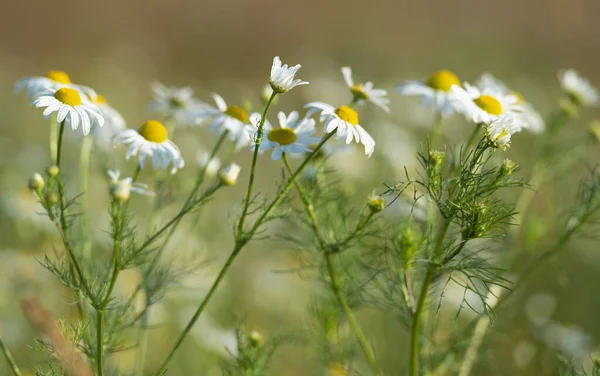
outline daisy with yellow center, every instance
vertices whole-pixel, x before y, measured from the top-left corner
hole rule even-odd
[[[50,89],[59,89],[64,87],[68,88],[75,89],[82,93],[94,97],[96,94],[93,89],[82,85],[73,84],[68,74],[64,71],[50,70],[45,76],[31,77],[27,77],[18,81],[15,87],[17,92],[26,91],[26,98],[37,97]]]
[[[514,95],[517,99],[516,104],[521,108],[521,112],[517,114],[522,120],[522,127],[534,133],[540,133],[544,131],[545,123],[541,116],[533,107],[530,103],[525,100],[521,94],[510,89],[501,81],[489,73],[484,73],[476,82],[476,86],[480,91],[484,91],[488,90],[500,93],[504,95]]]
[[[180,126],[193,125],[197,125],[197,119],[200,113],[208,109],[208,105],[194,98],[192,89],[186,87],[182,88],[168,87],[158,82],[154,82],[152,85],[153,100],[149,106],[150,111],[160,113],[169,118],[174,120],[176,124]]]
[[[290,67],[286,64],[282,64],[282,63],[278,55],[273,60],[269,82],[273,91],[279,94],[282,94],[287,92],[296,86],[309,84],[307,82],[300,79],[295,79],[295,75],[301,67],[300,64]]]
[[[371,136],[360,126],[357,112],[353,108],[343,105],[337,108],[323,102],[312,102],[305,105],[305,108],[309,108],[308,117],[314,113],[320,111],[320,121],[324,123],[324,132],[329,133],[336,131],[337,138],[345,138],[346,145],[350,143],[354,140],[364,145],[366,155],[370,157],[374,150],[375,142]]]
[[[588,80],[582,77],[579,73],[572,69],[560,71],[558,75],[561,87],[573,102],[578,105],[593,107],[597,106],[599,99],[598,90],[590,84]]]
[[[97,106],[105,121],[104,127],[92,127],[91,133],[94,137],[96,145],[108,150],[111,146],[111,140],[115,135],[126,127],[125,120],[118,111],[109,104],[104,96],[98,94],[94,97],[88,99]]]
[[[345,81],[352,93],[355,101],[359,104],[363,103],[364,101],[368,101],[379,107],[388,113],[390,112],[389,105],[390,101],[387,97],[387,91],[382,89],[377,89],[373,88],[373,83],[369,81],[363,84],[355,84],[352,77],[352,71],[350,67],[342,67],[341,70]]]
[[[81,125],[84,135],[87,135],[93,125],[100,127],[104,125],[105,121],[98,107],[89,101],[85,95],[75,89],[64,87],[59,89],[48,89],[39,95],[37,99],[33,101],[31,105],[38,108],[45,107],[43,114],[44,118],[49,118],[53,113],[57,113],[57,122],[65,122],[65,124],[75,130]]]
[[[493,89],[489,88],[480,89],[465,82],[463,87],[454,85],[451,89],[454,95],[455,106],[458,111],[462,113],[469,119],[475,123],[480,123],[489,124],[500,116],[509,116],[513,118],[517,126],[523,127],[524,123],[520,115],[523,111],[522,107],[518,104],[518,98],[511,94],[504,94]]]
[[[414,96],[421,96],[423,105],[432,105],[445,116],[455,112],[453,97],[451,89],[454,85],[460,86],[460,80],[454,73],[448,70],[440,70],[435,72],[425,81],[420,81],[410,80],[396,86],[396,90],[403,95]]]
[[[145,158],[150,157],[152,160],[153,170],[161,169],[166,170],[170,164],[172,174],[185,165],[179,149],[172,141],[168,139],[168,134],[164,125],[158,121],[154,120],[149,120],[142,125],[138,130],[128,129],[122,131],[113,138],[116,145],[124,145],[128,147],[126,159],[137,156],[140,168],[144,168]]]
[[[300,154],[311,150],[311,145],[318,142],[320,139],[313,136],[316,131],[314,119],[304,118],[300,119],[297,111],[293,111],[287,116],[282,112],[278,112],[279,127],[275,127],[265,120],[263,137],[258,151],[262,152],[266,150],[273,149],[271,156],[272,160],[279,160],[283,153],[291,155],[296,154]]]
[[[509,147],[512,135],[520,131],[520,126],[515,123],[515,119],[509,116],[500,116],[490,123],[486,128],[486,136],[490,142],[494,147],[499,149],[504,150]]]
[[[224,99],[216,93],[212,93],[212,97],[216,104],[216,107],[209,106],[198,115],[196,122],[201,123],[205,121],[210,121],[209,130],[219,135],[228,130],[230,141],[235,142],[237,151],[251,144],[251,136],[256,128],[251,125],[250,116],[244,108],[234,105],[228,106]]]

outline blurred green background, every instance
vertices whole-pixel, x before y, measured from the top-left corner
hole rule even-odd
[[[210,103],[209,92],[216,91],[233,104],[250,101],[260,108],[260,91],[267,80],[272,58],[278,54],[288,64],[302,63],[300,77],[312,83],[282,96],[276,110],[298,109],[308,101],[321,100],[336,104],[349,99],[338,67],[351,64],[357,81],[371,80],[390,91],[392,114],[388,116],[370,108],[361,111],[361,122],[378,142],[372,160],[366,160],[357,149],[336,157],[332,162],[346,182],[357,190],[357,205],[370,192],[401,179],[403,166],[416,166],[415,155],[431,124],[432,113],[418,106],[418,101],[392,92],[393,85],[407,79],[422,79],[441,67],[452,70],[469,82],[488,70],[520,92],[545,116],[557,105],[560,91],[555,72],[572,67],[599,85],[600,2],[596,0],[460,1],[421,0],[321,1],[209,1],[171,0],[12,2],[3,0],[0,15],[0,79],[3,116],[0,128],[0,332],[23,368],[36,365],[41,358],[29,348],[35,334],[21,312],[19,299],[35,295],[56,316],[69,315],[73,307],[61,285],[34,260],[52,249],[57,240],[47,219],[34,213],[41,210],[25,187],[28,176],[47,167],[48,122],[12,89],[20,77],[42,75],[49,69],[66,70],[75,82],[93,87],[124,115],[129,127],[137,127],[152,116],[147,113],[152,80],[175,86],[192,86],[200,99]],[[553,348],[575,344],[584,362],[600,338],[600,302],[596,290],[600,260],[597,243],[577,242],[546,266],[509,306],[498,312],[498,321],[485,345],[490,351],[474,375],[552,375],[556,364]],[[266,338],[295,334],[311,326],[309,306],[317,289],[312,282],[295,274],[272,273],[298,265],[294,254],[277,242],[253,242],[238,260],[215,300],[183,347],[169,375],[219,375],[218,358],[227,356],[224,348],[233,342],[232,327],[240,321],[263,332]],[[204,211],[198,225],[192,229],[190,219],[179,232],[172,253],[183,264],[194,258],[203,265],[152,311],[148,368],[155,366],[208,288],[231,245],[231,227],[244,187],[237,186],[214,201]],[[358,314],[377,341],[376,345],[389,375],[404,375],[407,346],[406,332],[390,313],[361,310]],[[559,210],[553,203],[566,204],[574,195],[580,175],[597,161],[598,153],[592,150],[586,159],[554,185],[541,188],[531,209],[541,218]],[[274,355],[272,375],[317,375],[325,372],[314,353],[299,343],[286,344]],[[196,150],[209,148],[213,141],[206,130],[180,129],[174,137],[182,149],[188,167],[176,176],[183,193],[192,174]],[[107,228],[106,189],[100,166],[95,164],[90,199],[98,239]],[[534,134],[517,134],[507,155],[523,167],[522,176],[527,177]],[[70,193],[77,190],[78,136],[69,136],[65,172],[71,174]],[[259,188],[272,193],[280,166],[263,157]],[[584,141],[590,121],[599,115],[596,109],[582,111],[567,136]],[[471,132],[457,116],[445,125],[445,139],[451,143]],[[540,334],[533,317],[548,317],[557,325],[550,334]],[[125,369],[132,366],[133,349],[112,358]],[[142,214],[139,226],[146,226],[145,210],[151,201],[142,197],[133,204]],[[118,285],[125,292],[137,278],[133,270]],[[226,156],[246,167],[249,153]],[[134,165],[123,163],[121,151],[112,158],[128,172]],[[145,171],[141,180],[150,184],[154,175]],[[0,361],[0,375],[8,374],[8,368]],[[274,231],[285,231],[286,227],[274,225]],[[552,228],[541,228],[540,237]]]

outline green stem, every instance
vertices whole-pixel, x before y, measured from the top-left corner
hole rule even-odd
[[[148,317],[147,312],[148,314],[147,308],[141,318],[139,330],[138,335],[138,349],[136,357],[136,363],[135,370],[136,368],[135,376],[143,376],[144,372],[144,367],[146,356],[147,350],[148,334],[147,325]]]
[[[90,159],[93,146],[93,138],[90,134],[84,137],[81,147],[79,171],[80,175],[80,192],[82,195],[81,199],[82,217],[82,233],[85,245],[86,251],[91,244],[89,244],[89,224],[90,226],[89,217],[89,193],[88,191],[89,181]]]
[[[50,158],[52,163],[56,164],[57,160],[57,137],[58,125],[57,120],[55,117],[51,117],[50,122],[49,146]]]
[[[264,124],[269,109],[278,92],[274,91],[268,101],[262,114],[256,135],[254,152],[251,167],[249,181],[242,212],[237,228],[237,235],[238,241],[243,235],[245,220],[248,212],[252,194],[255,172],[259,150],[259,147],[263,136]]]
[[[410,376],[419,376],[419,362],[420,348],[419,344],[420,332],[420,327],[422,319],[422,315],[425,303],[429,288],[433,279],[433,268],[428,267],[422,286],[412,322],[410,342]]]
[[[243,248],[250,240],[262,224],[287,194],[298,177],[312,159],[329,139],[334,136],[335,131],[327,134],[296,170],[279,192],[278,196],[270,203],[244,237],[238,237],[236,240],[234,247],[225,264],[222,268],[211,288],[182,332],[179,336],[174,345],[158,370],[155,375],[163,375],[175,353],[181,345],[183,341],[202,313],[216,290],[219,286],[234,260]]]
[[[105,313],[103,309],[97,310],[97,364],[98,376],[104,376],[104,316]]]
[[[22,375],[12,355],[7,347],[1,337],[0,338],[0,349],[4,355],[11,369],[14,376],[22,376]]]

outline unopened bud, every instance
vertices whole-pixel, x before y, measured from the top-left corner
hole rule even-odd
[[[32,191],[37,191],[41,190],[44,186],[45,182],[42,176],[38,173],[34,173],[29,180],[28,185],[29,189]]]
[[[264,343],[264,339],[262,335],[258,331],[254,330],[253,330],[248,333],[248,337],[250,341],[252,347],[257,348],[262,347]]]
[[[131,187],[132,187],[130,182],[125,180],[119,180],[110,184],[110,193],[114,200],[121,203],[126,201],[130,198],[131,192]]]
[[[367,204],[372,214],[373,213],[378,213],[384,210],[385,208],[385,201],[383,197],[378,195],[374,195],[376,196],[371,196],[368,198],[368,202]]]
[[[398,246],[400,250],[402,257],[402,261],[405,269],[408,269],[414,255],[418,249],[418,245],[416,239],[416,234],[411,226],[406,226],[400,235],[398,241]]]
[[[55,205],[58,201],[58,195],[55,193],[51,193],[47,195],[46,196],[46,203],[51,206]]]
[[[445,156],[445,153],[441,151],[435,150],[430,150],[429,153],[430,158],[433,168],[436,168],[442,164]]]
[[[228,186],[232,186],[236,184],[239,175],[241,170],[240,166],[234,163],[225,166],[221,168],[218,173],[219,178],[222,183]]]
[[[52,166],[47,167],[46,172],[50,177],[55,177],[59,174],[60,170],[58,166],[54,165],[50,165]]]
[[[518,166],[511,160],[507,158],[503,160],[502,164],[500,167],[500,174],[503,176],[508,176],[513,174],[517,168]]]

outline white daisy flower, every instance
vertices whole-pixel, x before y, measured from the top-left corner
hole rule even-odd
[[[504,150],[510,146],[511,136],[515,133],[519,132],[521,128],[519,125],[515,124],[515,119],[509,116],[500,116],[490,123],[486,128],[486,136],[493,145],[496,148]]]
[[[341,70],[346,84],[350,89],[354,98],[359,104],[365,101],[369,101],[382,109],[389,114],[390,110],[388,105],[390,101],[387,97],[387,91],[382,89],[373,89],[373,83],[369,81],[364,84],[355,84],[352,77],[352,71],[350,67],[342,67]]]
[[[81,123],[84,136],[89,133],[92,125],[103,126],[105,121],[98,107],[89,101],[86,96],[75,89],[66,87],[56,89],[49,89],[45,92],[41,93],[37,99],[33,101],[31,105],[38,108],[45,107],[43,114],[44,118],[49,118],[53,113],[57,112],[57,121],[60,123],[64,121],[68,125],[75,131]]]
[[[274,149],[271,156],[272,160],[277,160],[281,158],[283,153],[290,154],[299,154],[304,152],[311,151],[311,145],[321,140],[313,136],[316,131],[314,119],[305,118],[299,119],[299,115],[297,111],[293,111],[287,116],[282,112],[278,112],[279,127],[274,127],[267,121],[265,121],[262,141],[259,147],[259,151]]]
[[[524,127],[524,122],[519,115],[523,112],[522,107],[518,105],[518,98],[513,95],[507,95],[488,88],[481,90],[465,82],[463,87],[454,85],[451,90],[454,94],[455,108],[475,123],[480,123],[489,124],[502,115],[511,116],[517,126]]]
[[[542,133],[545,127],[545,123],[542,117],[533,107],[530,103],[526,101],[521,94],[510,89],[501,81],[489,73],[484,73],[475,83],[478,88],[482,91],[488,89],[506,95],[514,95],[517,99],[517,105],[521,106],[522,112],[520,115],[524,123],[524,127],[534,133]]]
[[[220,169],[218,173],[219,178],[224,185],[232,186],[236,184],[238,178],[241,171],[241,167],[235,163],[230,164],[225,166]]]
[[[295,75],[302,66],[299,64],[292,67],[288,67],[287,64],[283,64],[277,55],[273,60],[269,82],[273,91],[279,94],[282,94],[287,92],[296,86],[308,84],[308,82],[299,79],[295,79]]]
[[[152,91],[154,100],[150,103],[149,107],[150,111],[158,112],[163,114],[169,118],[173,119],[177,125],[197,125],[197,118],[199,114],[207,109],[208,105],[194,98],[192,89],[187,87],[182,88],[168,87],[158,82],[152,83]]]
[[[580,105],[594,107],[598,104],[599,96],[598,91],[595,87],[591,85],[589,81],[581,76],[579,73],[572,69],[559,71],[558,77],[562,88],[574,103]]]
[[[209,126],[210,131],[219,135],[226,131],[229,131],[229,140],[236,143],[236,149],[239,150],[251,144],[251,134],[255,131],[250,122],[250,117],[245,109],[235,105],[228,106],[222,97],[215,93],[211,95],[216,104],[216,108],[210,106],[199,114],[196,120],[198,122],[202,122],[208,119],[212,120]]]
[[[145,157],[151,157],[152,161],[153,169],[167,169],[170,163],[172,166],[171,172],[173,175],[176,171],[184,166],[184,161],[178,148],[172,141],[168,139],[168,134],[164,125],[158,121],[154,120],[149,120],[141,126],[138,130],[130,129],[123,130],[115,136],[114,143],[128,146],[126,157],[128,159],[139,154],[138,159],[139,167],[144,168]]]
[[[221,167],[221,161],[216,156],[209,160],[211,153],[207,152],[197,152],[197,162],[201,168],[206,168],[205,172],[207,176],[215,176]]]
[[[116,200],[122,202],[127,201],[130,197],[131,192],[151,196],[155,196],[155,193],[148,190],[148,186],[145,184],[134,182],[131,177],[120,179],[120,171],[107,170],[107,173],[110,179],[109,186],[109,190],[112,197]]]
[[[101,114],[105,120],[105,123],[103,127],[92,127],[91,131],[96,141],[96,144],[105,148],[109,148],[112,143],[113,137],[122,130],[126,128],[126,124],[124,119],[119,112],[108,103],[105,97],[101,95],[96,95],[96,97],[90,99],[99,109]]]
[[[414,96],[422,96],[422,105],[428,105],[432,104],[444,115],[449,115],[455,112],[453,98],[453,94],[451,90],[452,86],[456,85],[460,86],[460,80],[453,72],[446,70],[438,70],[425,81],[418,81],[412,80],[396,85],[396,90],[403,95]]]
[[[25,90],[26,94],[26,98],[36,97],[49,89],[53,89],[57,90],[64,87],[75,89],[83,93],[92,97],[96,95],[93,89],[82,85],[77,85],[72,83],[68,74],[63,71],[49,70],[45,76],[27,77],[18,81],[15,87],[16,91],[19,92]]]
[[[350,143],[354,140],[358,143],[362,143],[365,148],[365,154],[370,157],[374,150],[375,142],[371,136],[360,126],[357,112],[350,107],[343,105],[337,108],[322,102],[312,102],[305,105],[305,108],[310,108],[307,117],[321,110],[320,121],[324,123],[326,133],[336,131],[336,137],[345,138],[346,145]]]

